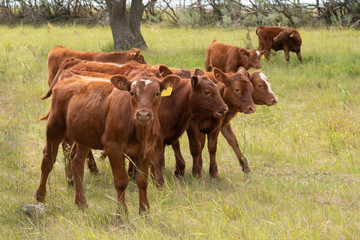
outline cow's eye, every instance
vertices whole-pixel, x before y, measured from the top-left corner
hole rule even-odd
[[[160,94],[160,92],[158,92],[157,91],[156,96],[159,96]]]
[[[263,86],[260,84],[256,85],[260,88]]]
[[[241,90],[238,88],[236,88],[235,91],[238,92]]]
[[[134,96],[134,93],[132,92],[130,92],[131,96]]]
[[[204,90],[204,94],[207,95],[209,95],[210,92],[208,90]]]

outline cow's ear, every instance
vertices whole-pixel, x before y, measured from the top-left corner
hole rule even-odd
[[[134,48],[132,50],[133,53],[132,54],[136,57],[138,57],[140,54],[140,49]]]
[[[219,69],[215,67],[214,66],[213,72],[214,70],[214,75],[216,79],[217,80],[225,84],[225,85],[229,85],[230,82],[228,78],[225,74],[224,72],[223,72]]]
[[[110,78],[111,83],[117,88],[120,90],[129,91],[130,91],[131,82],[124,76],[120,75],[115,75]]]
[[[288,30],[288,35],[291,39],[294,35],[294,31],[296,30],[291,30],[289,32]]]
[[[242,73],[243,74],[249,78],[250,76],[248,72],[244,67],[240,66],[237,71],[238,73]]]
[[[245,49],[240,49],[240,53],[243,55],[248,56],[250,56],[250,52]]]
[[[160,85],[161,95],[163,97],[170,96],[172,92],[172,91],[179,83],[181,79],[177,76],[172,74],[167,76],[161,81]]]
[[[191,77],[191,85],[194,90],[198,85],[198,81],[199,82],[198,76],[194,75]]]
[[[198,69],[196,69],[195,72],[194,72],[196,76],[204,76],[205,74],[202,70]]]
[[[137,57],[138,61],[146,63],[144,59],[143,54],[142,56],[141,54]]]
[[[261,53],[259,54],[263,55],[268,53],[268,51],[267,50],[263,50],[259,52]]]
[[[173,73],[168,67],[164,65],[160,65],[159,68],[160,76],[163,77],[167,76],[168,75],[173,74]]]

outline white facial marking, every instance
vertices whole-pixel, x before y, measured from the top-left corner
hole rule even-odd
[[[136,85],[137,81],[135,81],[131,84],[133,85]]]
[[[153,81],[149,80],[145,80],[145,86],[146,86]]]
[[[256,51],[257,56],[260,56],[260,52],[258,51]]]
[[[259,72],[259,76],[261,77],[261,79],[267,82],[268,81],[266,75],[265,74],[261,72],[260,74]]]
[[[145,89],[146,87],[146,86],[152,82],[151,80],[145,79],[140,79],[142,80],[140,81],[145,83]]]
[[[270,84],[267,79],[267,78],[265,74],[261,72],[259,75],[264,82],[265,82],[268,87],[268,91],[272,94],[273,94],[276,100],[277,100],[277,98],[273,91],[272,90]]]

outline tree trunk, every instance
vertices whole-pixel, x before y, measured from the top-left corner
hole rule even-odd
[[[144,6],[141,0],[132,0],[131,6],[130,13],[126,13],[126,0],[106,0],[106,2],[110,19],[110,24],[112,32],[114,43],[114,48],[116,51],[123,50],[128,50],[134,47],[139,48],[148,48],[141,34],[140,27],[142,15],[144,10]]]

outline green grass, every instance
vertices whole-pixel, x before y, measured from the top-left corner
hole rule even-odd
[[[357,239],[360,234],[360,156],[359,152],[360,144],[360,90],[360,31],[331,31],[323,29],[299,29],[303,39],[302,53],[304,64],[300,64],[292,52],[289,66],[285,65],[283,51],[271,56],[272,63],[262,62],[264,72],[268,77],[280,102],[274,107],[259,106],[256,113],[249,115],[239,114],[232,123],[242,149],[248,158],[253,174],[249,176],[244,175],[234,153],[221,135],[217,151],[220,179],[211,179],[208,174],[208,153],[204,151],[204,172],[200,181],[191,176],[191,156],[188,149],[186,136],[181,138],[182,149],[187,165],[185,177],[177,180],[173,175],[174,157],[170,148],[166,148],[165,188],[159,191],[152,183],[148,189],[151,212],[145,216],[138,216],[138,191],[135,183],[131,182],[125,194],[130,213],[127,221],[122,223],[115,217],[116,207],[112,173],[108,161],[98,161],[100,175],[92,176],[87,169],[84,183],[89,209],[80,211],[74,204],[74,192],[65,182],[63,161],[61,152],[49,178],[46,202],[52,206],[43,218],[29,219],[19,209],[21,205],[35,203],[34,195],[40,176],[40,167],[45,139],[45,123],[36,120],[48,111],[50,101],[41,101],[40,97],[48,90],[46,60],[48,51],[56,45],[63,45],[73,49],[96,51],[109,50],[112,40],[110,28],[106,27],[87,28],[82,26],[44,27],[0,27],[0,238],[9,239],[243,239]],[[170,67],[193,69],[198,68],[203,69],[207,45],[214,39],[244,47],[246,30],[206,29],[171,29],[153,25],[142,28],[149,49],[143,52],[148,64],[165,64]],[[256,36],[253,30],[251,36],[253,47],[257,46]]]

